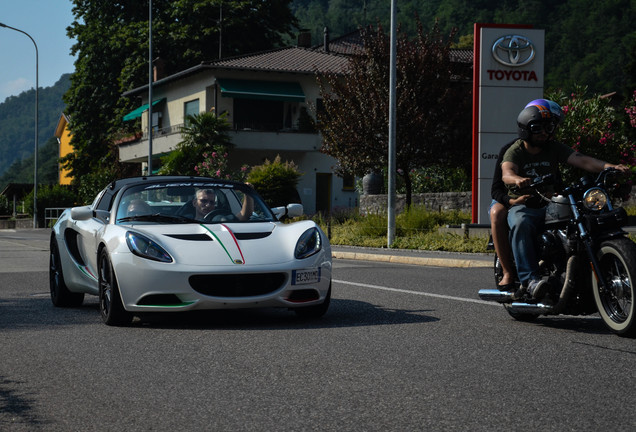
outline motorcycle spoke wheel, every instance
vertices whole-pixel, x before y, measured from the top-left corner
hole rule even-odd
[[[600,269],[606,284],[605,290],[601,288],[594,277],[593,282],[594,296],[599,313],[607,327],[612,331],[623,336],[636,337],[636,324],[634,298],[634,283],[636,256],[636,246],[631,240],[623,239],[619,241],[615,240],[603,243],[599,251],[598,258]]]

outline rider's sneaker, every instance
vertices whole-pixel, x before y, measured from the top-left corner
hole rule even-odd
[[[527,292],[535,299],[539,300],[544,297],[546,293],[548,288],[548,283],[544,280],[539,279],[537,280],[531,280],[528,284]]]

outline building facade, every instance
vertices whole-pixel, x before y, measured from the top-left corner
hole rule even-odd
[[[319,47],[291,47],[204,63],[166,77],[156,74],[153,84],[152,118],[151,122],[152,138],[153,168],[160,166],[160,156],[174,150],[182,139],[180,132],[188,115],[212,111],[225,114],[232,127],[231,137],[234,147],[229,157],[229,163],[236,167],[246,164],[250,166],[259,165],[280,155],[281,160],[294,162],[302,174],[298,186],[298,192],[306,213],[329,212],[335,208],[358,207],[358,196],[352,180],[340,177],[332,172],[337,160],[320,152],[321,136],[312,126],[313,114],[321,102],[317,78],[322,73],[344,73],[349,47],[346,37]],[[142,169],[147,167],[149,145],[148,134],[148,85],[124,93],[125,97],[138,98],[141,106],[125,116],[123,121],[136,121],[139,117],[143,133],[136,137],[118,142],[119,156],[122,162],[142,163]],[[162,68],[155,66],[156,73]]]

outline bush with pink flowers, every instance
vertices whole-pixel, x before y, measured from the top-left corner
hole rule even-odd
[[[625,116],[625,111],[629,115],[635,116],[636,108],[630,106],[624,110],[616,108],[614,102],[610,96],[596,95],[587,95],[587,87],[576,86],[573,92],[569,94],[562,90],[549,92],[546,97],[560,104],[564,112],[565,116],[556,133],[556,138],[575,150],[587,155],[612,163],[619,163],[631,166],[634,172],[636,168],[636,144],[630,138],[629,128],[633,127],[635,122],[630,123]],[[569,183],[584,174],[579,170],[569,167],[564,167],[564,180]]]
[[[212,152],[203,152],[203,160],[194,167],[197,176],[211,177],[220,179],[233,180],[241,182],[245,182],[246,179],[249,172],[249,167],[245,164],[238,169],[230,169],[228,162],[228,154],[227,149],[221,146],[217,146]]]

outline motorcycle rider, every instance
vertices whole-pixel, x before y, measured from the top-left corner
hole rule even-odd
[[[551,111],[557,109],[553,106],[531,105],[522,110],[517,119],[519,138],[504,154],[502,165],[502,179],[508,189],[508,194],[512,199],[521,198],[509,210],[507,219],[511,232],[511,245],[522,289],[518,294],[522,294],[524,289],[533,297],[539,300],[544,296],[548,287],[547,282],[540,277],[536,239],[543,229],[546,202],[537,197],[524,195],[518,191],[530,185],[533,179],[550,173],[558,178],[558,163],[565,163],[596,174],[606,168],[612,167],[626,173],[630,169],[624,165],[615,165],[580,153],[552,139],[560,118]],[[547,101],[557,106],[553,101]]]
[[[498,285],[498,289],[504,291],[509,291],[515,288],[515,274],[512,251],[509,239],[509,230],[507,222],[508,211],[511,206],[522,202],[530,197],[526,194],[513,199],[508,194],[508,190],[502,179],[502,173],[501,164],[505,153],[512,145],[517,140],[513,140],[504,145],[500,150],[495,168],[491,190],[491,196],[493,200],[490,206],[489,211],[493,244],[501,265],[502,273],[502,277]],[[560,106],[552,101],[544,99],[537,99],[528,103],[525,108],[534,105],[542,106],[550,110],[559,124],[563,118],[564,114]]]

